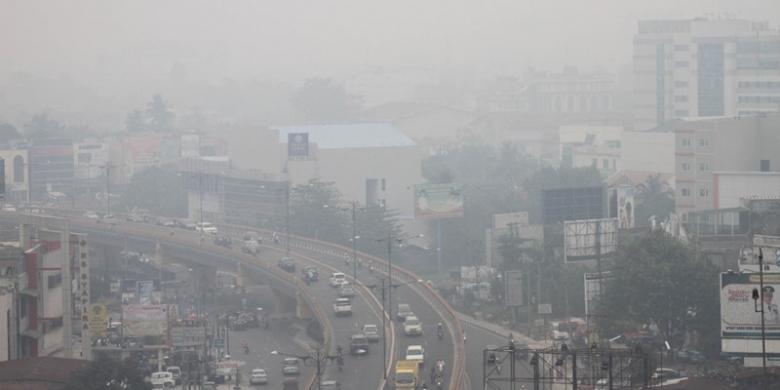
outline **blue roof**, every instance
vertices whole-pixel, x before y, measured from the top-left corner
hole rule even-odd
[[[309,133],[309,143],[316,143],[319,149],[371,148],[376,147],[401,147],[416,146],[415,142],[393,125],[386,123],[361,123],[357,124],[315,125],[271,127],[279,132],[279,143],[287,143],[289,133]]]

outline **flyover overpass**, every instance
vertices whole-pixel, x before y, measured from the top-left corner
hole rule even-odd
[[[234,262],[268,274],[269,283],[273,288],[286,289],[295,288],[297,296],[311,309],[315,318],[322,324],[326,348],[333,349],[334,342],[343,345],[350,335],[357,332],[354,326],[369,323],[378,323],[380,302],[366,287],[361,280],[355,284],[362,299],[355,307],[355,316],[350,324],[327,315],[333,292],[317,288],[325,283],[309,287],[293,274],[282,271],[263,253],[257,258],[201,240],[199,233],[147,224],[120,222],[109,229],[93,220],[81,217],[82,212],[73,210],[47,209],[47,213],[68,218],[72,230],[89,233],[92,239],[108,236],[149,240],[173,251],[188,251],[193,255],[192,260]],[[396,302],[409,303],[427,327],[423,340],[400,341],[396,344],[396,329],[394,325],[387,329],[389,347],[385,362],[375,353],[369,358],[349,362],[341,381],[350,388],[369,389],[386,389],[386,380],[391,381],[393,363],[407,344],[424,344],[426,348],[426,359],[430,364],[440,357],[448,362],[449,377],[445,388],[456,390],[469,388],[468,378],[465,372],[465,354],[461,325],[451,308],[431,287],[424,283],[417,283],[417,276],[397,266],[393,266],[394,283],[399,282],[405,285],[394,291]],[[350,248],[306,238],[293,236],[290,243],[293,250],[290,255],[300,262],[315,264],[322,270],[340,270],[344,265],[344,259],[352,256]],[[436,340],[435,329],[431,330],[438,321],[444,324],[448,334],[443,341]],[[360,258],[379,264],[385,263],[378,272],[386,272],[386,261],[360,252]],[[234,234],[243,232],[251,228],[236,226],[221,226],[223,231]],[[20,221],[31,217],[25,214],[2,212],[3,218],[15,217]],[[279,257],[284,252],[282,248],[265,245],[266,252],[277,251]],[[266,238],[270,238],[271,232],[264,231]],[[351,270],[343,269],[347,275],[351,275]],[[387,317],[387,324],[396,323]],[[376,378],[366,373],[378,373]],[[422,381],[430,382],[425,374]]]

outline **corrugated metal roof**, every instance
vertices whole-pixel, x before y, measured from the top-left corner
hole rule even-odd
[[[287,143],[289,133],[309,133],[309,143],[316,143],[319,149],[369,148],[376,147],[401,147],[416,146],[415,142],[393,125],[386,123],[361,123],[357,124],[317,125],[271,127],[279,132],[279,143]]]

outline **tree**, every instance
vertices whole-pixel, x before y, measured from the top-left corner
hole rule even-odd
[[[637,225],[647,225],[650,217],[654,216],[662,220],[671,214],[675,210],[674,194],[667,184],[663,181],[660,174],[648,176],[646,181],[637,186],[636,213],[635,212]]]
[[[148,122],[151,129],[156,132],[169,132],[173,131],[173,124],[175,117],[168,104],[161,96],[160,94],[155,94],[150,102],[147,103],[146,113],[148,118]]]
[[[43,138],[55,136],[63,136],[64,125],[57,121],[49,118],[48,113],[44,113],[34,114],[30,121],[23,126],[26,134],[30,138]]]
[[[129,132],[144,132],[147,128],[147,124],[142,111],[137,109],[127,114],[125,121],[126,129]]]
[[[91,362],[84,368],[76,371],[72,373],[69,381],[64,388],[66,390],[116,390],[137,389],[141,390],[150,389],[151,385],[145,382],[143,374],[134,360],[129,358],[122,361],[118,361],[109,357],[104,356]]]
[[[153,214],[174,217],[183,217],[187,215],[188,200],[183,178],[173,171],[157,167],[151,167],[133,175],[129,184],[118,205],[127,209],[139,208],[148,210]]]
[[[357,211],[356,219],[357,233],[360,237],[357,242],[359,250],[382,258],[386,257],[387,251],[387,242],[378,242],[377,239],[383,239],[390,235],[397,238],[402,238],[402,231],[399,219],[399,212],[392,210],[388,210],[378,205],[371,205]]]
[[[681,346],[687,331],[697,332],[704,340],[702,347],[711,349],[717,346],[717,333],[719,310],[719,298],[718,271],[708,260],[689,247],[662,231],[651,231],[620,245],[611,269],[613,278],[606,283],[602,302],[597,307],[597,322],[604,335],[613,335],[647,326],[657,326],[661,338],[677,346]]]
[[[343,203],[341,194],[335,187],[334,182],[323,182],[313,178],[306,184],[294,186],[290,194],[290,224],[292,233],[328,241],[342,242],[350,234],[346,234],[349,224],[346,216],[337,206]]]
[[[291,99],[292,108],[305,123],[333,123],[342,122],[351,118],[359,111],[359,104],[357,98],[348,94],[343,86],[337,84],[328,78],[310,78],[305,81],[303,86],[297,90]]]
[[[17,128],[11,124],[6,122],[0,122],[0,140],[11,140],[18,139],[22,138],[22,134],[18,132]]]

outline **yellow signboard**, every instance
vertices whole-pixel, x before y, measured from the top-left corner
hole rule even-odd
[[[108,312],[106,306],[102,304],[91,304],[89,311],[89,327],[92,338],[105,337],[107,336],[108,317]]]

